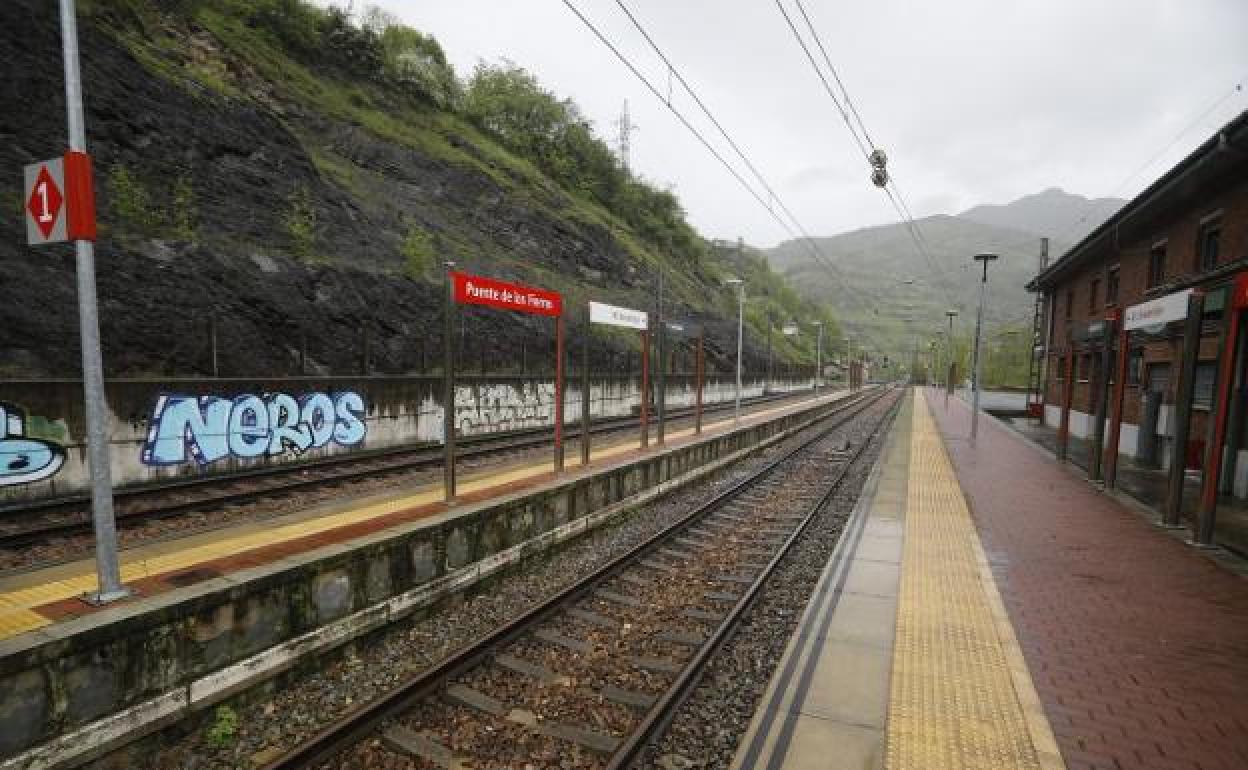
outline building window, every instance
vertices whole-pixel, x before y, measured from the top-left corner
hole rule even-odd
[[[1089,313],[1094,315],[1096,312],[1098,303],[1099,287],[1099,279],[1092,279],[1089,283],[1088,305]]]
[[[1167,245],[1165,241],[1154,244],[1150,250],[1149,259],[1148,288],[1153,288],[1160,285],[1165,282],[1166,266],[1166,251]]]
[[[1073,287],[1067,289],[1065,307],[1065,319],[1069,322],[1073,317],[1073,308],[1075,301],[1075,292]]]
[[[1143,349],[1136,349],[1128,351],[1126,384],[1129,386],[1138,386],[1141,382],[1143,366]]]
[[[1197,248],[1200,269],[1205,272],[1215,269],[1218,263],[1221,228],[1221,215],[1214,215],[1202,221],[1199,230]]]
[[[1089,354],[1078,355],[1077,366],[1076,381],[1081,382],[1088,382],[1091,371],[1093,356]]]
[[[1212,409],[1217,369],[1217,362],[1202,362],[1197,364],[1193,381],[1193,391],[1192,408],[1207,411]]]
[[[1108,270],[1106,284],[1106,306],[1113,306],[1117,304],[1118,298],[1120,279],[1120,265],[1115,265]]]

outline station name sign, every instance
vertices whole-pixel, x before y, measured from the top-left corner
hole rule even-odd
[[[479,305],[532,314],[556,317],[562,315],[562,299],[560,293],[459,272],[451,272],[454,302],[461,304]]]
[[[1188,299],[1192,290],[1188,289],[1129,307],[1124,312],[1123,329],[1129,331],[1146,327],[1159,325],[1186,318],[1188,307]]]
[[[593,323],[631,328],[642,330],[648,329],[648,312],[591,301],[589,305],[590,321]]]

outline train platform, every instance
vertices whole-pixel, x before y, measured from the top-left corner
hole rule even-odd
[[[1148,510],[1146,514],[1154,523],[1159,523],[1168,485],[1168,474],[1163,469],[1135,462],[1133,458],[1124,455],[1119,457],[1115,491]],[[1229,495],[1220,495],[1218,502],[1214,541],[1219,547],[1232,550],[1233,554],[1224,554],[1213,548],[1207,555],[1219,560],[1227,567],[1248,572],[1248,502]],[[1007,421],[1012,428],[1051,454],[1055,453],[1059,442],[1057,430],[1028,418],[1012,418]],[[1186,526],[1174,534],[1183,539],[1190,538],[1199,501],[1201,478],[1200,471],[1190,471],[1185,475],[1182,499],[1182,511]],[[1092,441],[1069,435],[1066,461],[1086,473],[1091,463]]]
[[[918,389],[902,414],[765,694],[734,760],[733,768],[940,770],[944,768],[1110,770],[1226,770],[1248,767],[1248,582],[1156,529],[1123,502],[1103,494],[1019,434],[991,419],[982,419],[976,445],[969,443],[970,408],[955,398],[948,405]]]
[[[747,425],[759,423],[846,396],[847,391],[830,391],[813,398],[743,411],[739,424],[730,417],[706,422],[700,437],[691,428],[667,430],[665,447],[656,446],[652,432],[650,448],[640,449],[635,438],[593,446],[589,469],[581,468],[579,448],[575,441],[568,444],[564,475],[556,476],[549,461],[504,464],[461,477],[455,507],[444,504],[441,484],[404,488],[385,495],[339,500],[283,516],[255,520],[174,539],[146,543],[121,552],[122,581],[137,592],[135,598],[99,609],[84,602],[79,598],[96,587],[95,565],[92,560],[79,560],[0,577],[0,641],[31,632],[46,632],[57,623],[160,601],[160,595],[283,560],[322,547],[335,545],[415,521],[449,515],[503,497],[563,482],[592,470],[635,462],[663,448],[679,447]]]

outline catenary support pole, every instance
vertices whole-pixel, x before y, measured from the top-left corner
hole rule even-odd
[[[1216,395],[1208,433],[1209,439],[1206,445],[1200,502],[1193,541],[1199,546],[1213,546],[1218,491],[1223,462],[1222,446],[1225,440],[1230,398],[1234,376],[1241,310],[1232,306],[1232,299],[1228,297],[1223,315],[1223,343],[1216,383]]]
[[[1181,528],[1182,497],[1185,482],[1186,452],[1190,429],[1192,400],[1204,304],[1204,294],[1195,289],[1189,296],[1187,315],[1184,325],[1183,347],[1175,407],[1175,424],[1166,495],[1162,511],[1163,526],[1170,528]]]
[[[650,394],[649,369],[650,349],[649,329],[641,331],[642,350],[641,355],[641,382],[640,405],[640,446],[645,449],[649,444],[649,427],[648,423]]]
[[[455,306],[452,271],[454,262],[446,262],[446,291],[444,313],[443,407],[444,411],[443,429],[444,433],[444,500],[448,503],[454,502],[456,495],[455,440],[455,399],[454,310]]]
[[[591,454],[591,388],[590,365],[590,346],[592,335],[592,326],[587,308],[582,351],[581,422],[581,462],[582,468],[589,465]]]
[[[736,362],[734,407],[734,424],[740,421],[741,402],[743,355],[743,312],[745,299],[744,294],[744,284],[739,284],[738,289],[738,316]]]
[[[700,435],[702,431],[703,399],[704,373],[704,329],[699,329],[695,359],[696,379],[695,402],[695,435]]]
[[[665,442],[667,348],[666,341],[666,322],[664,314],[664,278],[661,268],[658,273],[657,326],[657,394],[657,420],[656,443],[661,447]]]
[[[556,359],[555,382],[554,425],[554,469],[556,473],[563,472],[565,463],[563,437],[564,409],[565,390],[564,385],[565,361],[564,318],[560,314],[556,319]]]
[[[84,598],[91,603],[106,603],[126,597],[131,592],[121,584],[108,441],[108,408],[105,396],[96,289],[94,246],[92,240],[75,240],[76,270],[87,439],[98,586],[97,591]],[[61,0],[60,5],[69,147],[71,151],[86,153],[85,125],[80,75],[76,12],[73,0]]]

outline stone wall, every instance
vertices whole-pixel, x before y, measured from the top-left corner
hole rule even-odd
[[[384,450],[400,446],[441,443],[443,436],[442,380],[433,376],[374,376],[259,379],[112,380],[107,383],[111,467],[115,486],[143,485],[176,478],[227,474],[249,468],[307,461],[333,454]],[[84,492],[88,487],[82,390],[76,380],[0,381],[0,504],[20,503]],[[553,423],[554,382],[540,377],[465,377],[457,386],[455,407],[458,430],[465,436],[547,427]],[[640,402],[639,382],[629,377],[598,376],[591,379],[591,417],[619,417],[636,413]],[[673,408],[693,405],[695,389],[689,377],[672,375],[667,385],[667,403]],[[729,402],[736,392],[732,381],[711,381],[704,385],[704,404]],[[580,379],[567,383],[565,422],[577,423],[581,416]],[[772,382],[769,393],[810,389],[810,380]],[[744,397],[761,396],[764,383],[754,380],[743,385]]]

